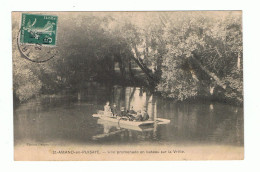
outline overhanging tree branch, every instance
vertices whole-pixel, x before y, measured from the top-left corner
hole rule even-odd
[[[212,78],[216,81],[217,85],[219,85],[221,88],[226,89],[227,85],[226,87],[226,84],[223,83],[218,76],[217,76],[213,73],[211,72],[206,68],[192,55],[191,58],[194,62],[196,62],[201,69]]]
[[[157,81],[151,73],[149,68],[145,65],[140,57],[140,53],[139,53],[135,44],[131,44],[133,45],[133,49],[135,56],[130,56],[132,55],[128,56],[135,61],[135,62],[141,69],[146,75],[150,82],[154,83],[153,84],[157,83]]]

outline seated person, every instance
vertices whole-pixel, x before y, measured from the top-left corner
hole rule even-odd
[[[127,111],[127,116],[130,121],[136,120],[135,119],[136,113],[131,112],[131,110],[129,111]]]
[[[146,110],[143,110],[141,114],[142,114],[142,121],[145,121],[149,119],[149,116]]]
[[[131,114],[137,114],[134,110],[132,105],[129,112]]]
[[[111,114],[111,109],[109,103],[109,101],[107,101],[105,106],[104,107],[104,115],[107,116],[111,116],[112,112]]]
[[[137,121],[142,121],[142,115],[140,109],[134,117],[134,120]]]
[[[127,114],[124,107],[121,107],[120,112],[118,116],[122,117],[126,117],[127,115]]]
[[[118,114],[117,109],[117,108],[116,104],[113,104],[112,111],[112,115],[115,116]]]

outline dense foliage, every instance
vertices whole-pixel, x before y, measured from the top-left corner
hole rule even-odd
[[[19,17],[13,17],[13,29],[17,32],[13,32],[13,58],[14,94],[21,102],[39,94],[56,92],[60,88],[68,87],[75,89],[84,82],[92,78],[103,80],[112,79],[115,75],[115,64],[119,64],[121,80],[128,80],[133,81],[140,80],[139,76],[133,69],[133,64],[139,68],[141,72],[145,74],[145,83],[166,97],[182,100],[200,97],[209,97],[228,100],[233,100],[242,104],[243,99],[242,36],[242,25],[241,12],[232,12],[159,12],[133,13],[129,12],[121,13],[58,13],[59,20],[58,37],[58,48],[59,54],[51,60],[42,64],[36,64],[23,59],[16,46],[16,37],[18,30],[19,22]]]
[[[167,53],[163,56],[162,81],[158,86],[159,90],[167,94],[167,96],[176,98],[182,100],[190,97],[207,95],[204,91],[208,89],[208,93],[213,94],[216,87],[227,97],[232,98],[238,98],[239,101],[242,101],[242,69],[241,65],[242,47],[242,28],[240,16],[232,15],[232,13],[223,16],[214,15],[210,14],[205,16],[200,13],[192,13],[189,15],[181,13],[179,17],[171,20],[166,25],[163,37],[165,38],[167,46]]]

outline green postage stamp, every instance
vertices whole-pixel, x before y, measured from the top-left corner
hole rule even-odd
[[[58,18],[57,16],[49,15],[29,14],[22,13],[22,18],[21,24],[20,39],[20,43],[31,44],[38,44],[54,46],[56,45],[57,23]]]

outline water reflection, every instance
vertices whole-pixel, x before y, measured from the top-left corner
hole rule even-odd
[[[103,85],[92,82],[85,85],[80,91],[76,92],[64,91],[58,95],[46,96],[19,106],[14,109],[14,138],[15,144],[26,143],[47,143],[70,144],[74,143],[81,144],[109,144],[142,143],[144,142],[165,144],[167,143],[190,144],[216,144],[243,145],[243,140],[244,136],[243,129],[243,108],[217,103],[205,103],[200,102],[192,103],[177,103],[173,101],[162,99],[161,97],[154,95],[144,88]],[[117,123],[112,123],[91,117],[98,110],[102,109],[106,101],[110,101],[112,103],[116,103],[118,108],[125,107],[129,110],[132,105],[135,111],[145,108],[152,119],[157,118],[163,118],[170,119],[171,123],[167,125],[156,125],[145,127],[124,126]]]
[[[141,132],[141,133],[154,131],[155,126],[135,126],[123,124],[115,122],[111,122],[100,119],[99,120],[98,118],[97,123],[102,125],[104,129],[104,132],[101,134],[96,135],[91,138],[95,140],[99,139],[103,139],[117,134],[126,133],[128,133],[127,138],[128,136],[128,139],[132,140],[133,136],[133,133],[131,132],[136,131]]]
[[[156,96],[150,93],[150,91],[143,88],[132,87],[128,87],[114,86],[112,91],[112,95],[110,100],[111,102],[116,104],[119,110],[121,107],[125,107],[128,111],[132,106],[135,111],[146,109],[149,115],[152,120],[157,117],[157,113]]]

